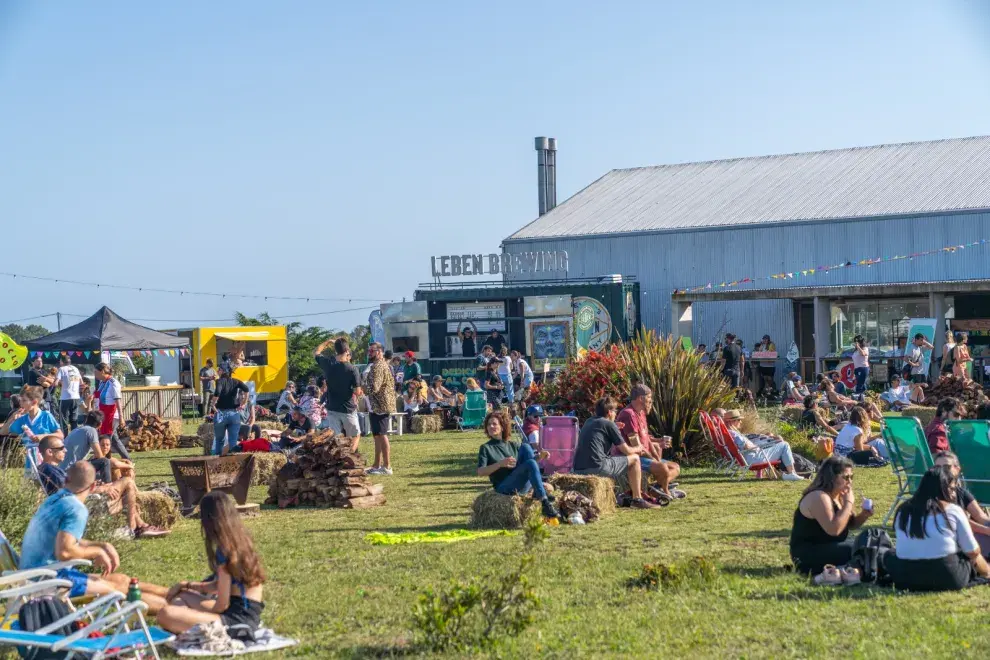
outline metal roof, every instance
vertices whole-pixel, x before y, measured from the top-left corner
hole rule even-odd
[[[513,234],[508,240],[725,227],[775,223],[925,214],[990,209],[990,135],[967,138],[862,147],[836,150],[612,170],[552,210]]]

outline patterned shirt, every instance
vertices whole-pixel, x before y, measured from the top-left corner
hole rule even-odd
[[[380,415],[396,413],[395,379],[387,362],[383,359],[378,359],[371,366],[366,380],[365,389],[371,401],[371,412]]]

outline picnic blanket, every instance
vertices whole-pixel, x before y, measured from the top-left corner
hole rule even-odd
[[[473,530],[459,529],[440,532],[422,532],[388,533],[374,532],[366,535],[364,539],[373,545],[393,545],[417,543],[449,543],[489,537],[512,535],[516,533],[508,530]]]
[[[271,629],[260,628],[255,632],[253,641],[243,641],[230,638],[222,624],[218,621],[208,624],[201,624],[180,635],[168,645],[180,656],[193,657],[227,657],[251,653],[274,651],[299,644],[297,640],[277,635]]]

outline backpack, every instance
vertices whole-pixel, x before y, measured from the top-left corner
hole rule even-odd
[[[47,596],[32,599],[20,607],[18,615],[18,622],[20,630],[26,632],[34,632],[47,626],[70,614],[71,610],[63,600]],[[54,653],[46,649],[30,647],[18,647],[19,655],[26,660],[46,660],[65,657],[65,652]],[[70,625],[66,625],[50,631],[47,634],[62,636],[72,635],[76,630]]]
[[[849,565],[860,570],[862,582],[882,582],[886,577],[886,571],[884,567],[885,555],[893,550],[893,544],[889,535],[886,530],[878,528],[862,530],[854,541],[852,558]]]

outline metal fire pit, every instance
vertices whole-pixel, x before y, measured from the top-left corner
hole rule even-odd
[[[183,505],[183,516],[191,513],[205,495],[212,490],[218,490],[230,494],[240,506],[245,504],[252,479],[255,465],[255,457],[251,452],[226,456],[190,457],[171,459],[170,463]]]

